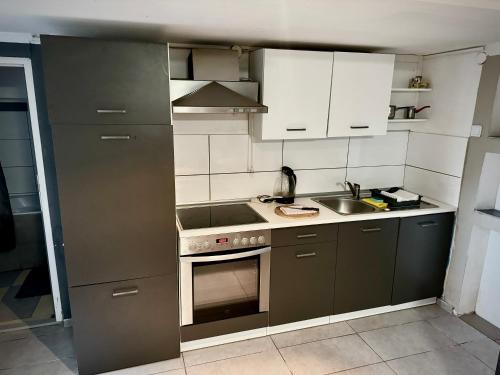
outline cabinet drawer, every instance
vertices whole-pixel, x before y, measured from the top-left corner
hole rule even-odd
[[[74,329],[74,340],[80,375],[93,374],[179,357],[180,347],[178,309],[177,274],[167,276],[139,279],[120,282],[70,288],[70,296]]]
[[[70,287],[173,273],[177,270],[174,173],[172,141],[172,127],[164,125],[120,126],[88,126],[80,127],[56,125],[53,129],[56,164],[66,260]]]
[[[53,124],[70,124],[74,125],[87,124],[170,124],[169,78],[168,71],[168,46],[162,44],[115,41],[106,41],[93,39],[44,36],[41,41],[49,117]]]
[[[337,240],[338,224],[327,224],[325,225],[320,225],[296,227],[272,230],[272,246],[274,247],[294,245],[335,241]]]
[[[312,244],[273,248],[271,256],[271,280],[270,303],[270,325],[276,325],[331,315],[333,311],[333,297],[335,274],[336,242],[328,242],[330,243]]]
[[[401,219],[398,242],[393,291],[392,304],[399,304],[434,297],[440,297],[442,293],[453,233],[454,213],[445,213],[447,214],[429,215],[405,218]]]
[[[382,306],[390,305],[391,299],[397,243],[399,219],[387,219],[345,223],[339,225],[335,288],[334,313],[338,314]]]

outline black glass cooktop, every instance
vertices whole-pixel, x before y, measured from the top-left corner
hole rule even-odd
[[[177,215],[183,229],[193,229],[215,227],[259,223],[267,222],[262,217],[255,212],[252,208],[245,204],[228,204],[226,205],[219,205],[199,207],[181,208],[177,209]]]

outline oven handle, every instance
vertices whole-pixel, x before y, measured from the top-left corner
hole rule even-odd
[[[218,255],[198,256],[181,256],[180,259],[181,262],[193,263],[200,262],[215,262],[229,260],[244,258],[267,253],[271,252],[271,247],[265,247],[259,249],[238,253]]]

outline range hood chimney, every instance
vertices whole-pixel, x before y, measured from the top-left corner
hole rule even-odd
[[[241,113],[268,113],[268,107],[235,92],[217,82],[214,81],[184,96],[172,101],[172,107],[173,113],[218,114]]]

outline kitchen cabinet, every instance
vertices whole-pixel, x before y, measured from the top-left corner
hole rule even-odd
[[[440,297],[442,293],[453,233],[454,217],[453,212],[444,214],[430,215],[402,218],[400,224],[394,280],[392,300],[393,305],[434,297]]]
[[[382,220],[373,220],[339,224],[334,301],[334,314],[338,314],[378,307],[392,304],[391,300],[398,233],[399,219],[386,219]]]
[[[159,125],[92,125],[79,127],[59,125],[53,127],[53,134],[59,186],[59,193],[69,285],[74,286],[114,281],[177,272],[176,233],[174,202],[175,195],[173,178],[174,174],[172,140],[172,127]]]
[[[386,54],[334,52],[333,57],[333,70],[331,84],[331,94],[328,125],[328,137],[367,136],[382,135],[386,134],[387,128],[395,56]]]
[[[337,225],[324,225],[311,228],[305,227],[300,228],[312,234],[319,227],[324,230],[332,232],[328,242],[319,242],[278,247],[274,246],[275,230],[272,234],[273,246],[271,257],[270,308],[269,323],[272,326],[331,315],[333,311],[333,299],[335,272]],[[297,230],[292,228],[284,230],[293,232]],[[314,242],[313,237],[309,237],[310,241]]]
[[[333,54],[329,52],[265,49],[261,49],[250,53],[250,77],[260,82],[260,102],[268,106],[269,110],[268,114],[257,114],[251,115],[252,129],[254,135],[263,140],[282,139],[294,139],[325,138],[327,129]]]
[[[171,275],[70,288],[74,330],[74,343],[78,355],[79,375],[93,374],[160,361],[179,356],[179,332],[178,315],[176,274]]]
[[[164,44],[108,41],[84,38],[42,36],[41,41],[49,117],[52,124],[170,124],[168,57],[168,46]]]

